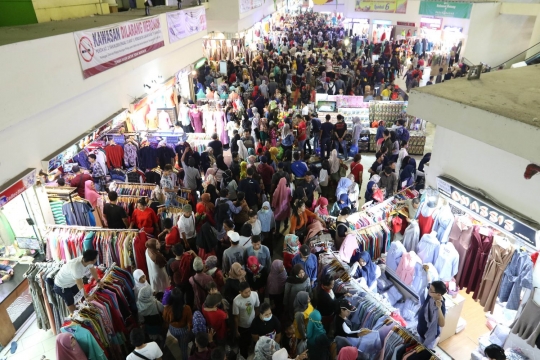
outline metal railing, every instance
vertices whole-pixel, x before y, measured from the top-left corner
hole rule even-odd
[[[502,65],[503,69],[508,69],[514,64],[523,61],[527,61],[526,54],[529,50],[534,49],[532,54],[536,54],[540,52],[540,42],[536,44],[521,52],[515,56],[508,60],[498,65],[499,66],[491,67],[494,69],[499,69]]]

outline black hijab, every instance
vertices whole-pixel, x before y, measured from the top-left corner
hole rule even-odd
[[[217,232],[211,225],[209,222],[205,222],[196,237],[196,244],[198,248],[203,248],[207,254],[208,253],[215,249],[217,245],[218,241],[217,236],[216,237]]]

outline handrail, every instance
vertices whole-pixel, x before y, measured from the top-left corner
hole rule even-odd
[[[500,64],[497,66],[491,68],[496,69],[512,60],[524,53],[525,53],[529,50],[539,45],[540,45],[540,42],[537,43],[523,51],[519,53],[515,56]],[[526,58],[525,60],[527,60]]]

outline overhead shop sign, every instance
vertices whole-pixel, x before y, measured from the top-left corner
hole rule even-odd
[[[239,2],[240,9],[240,13],[244,13],[252,10],[262,6],[264,1],[265,0],[238,0]]]
[[[28,170],[23,174],[18,176],[16,181],[9,186],[0,190],[0,207],[3,206],[29,188],[36,184],[36,170],[34,169],[32,170]]]
[[[113,25],[81,31],[74,33],[75,40],[84,78],[93,76],[153,51],[164,46],[164,42],[159,15],[142,19],[119,23]]]
[[[421,1],[420,4],[419,15],[425,15],[441,17],[447,17],[469,19],[472,7],[472,3],[456,2],[447,2],[425,1]]]
[[[452,200],[456,203],[484,219],[491,225],[515,236],[536,248],[536,241],[537,233],[540,228],[540,225],[529,223],[525,220],[518,219],[491,202],[482,195],[471,190],[465,189],[456,182],[444,177],[437,177],[437,185],[439,192]]]
[[[169,43],[173,43],[207,29],[207,24],[205,11],[205,7],[195,7],[197,8],[176,11],[167,13],[167,20],[169,39]]]
[[[355,11],[360,12],[368,12],[391,13],[399,13],[403,14],[406,13],[407,4],[407,0],[395,0],[391,1],[385,0],[355,0]]]

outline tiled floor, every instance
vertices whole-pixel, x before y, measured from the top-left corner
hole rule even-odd
[[[14,339],[17,343],[17,351],[12,355],[7,348],[7,355],[3,350],[1,357],[5,357],[10,360],[38,360],[43,358],[50,360],[56,360],[55,345],[56,338],[50,330],[46,331],[38,329],[36,321],[33,321],[22,334]]]

